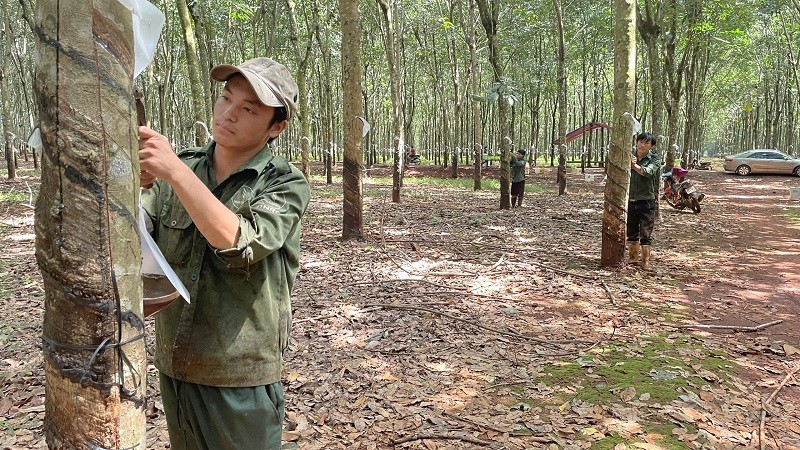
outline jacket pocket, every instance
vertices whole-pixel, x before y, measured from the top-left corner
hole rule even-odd
[[[173,200],[165,202],[160,220],[161,225],[158,242],[159,247],[164,255],[166,260],[172,265],[184,265],[188,264],[191,254],[193,242],[193,236],[195,227],[190,216],[181,203],[175,197]]]

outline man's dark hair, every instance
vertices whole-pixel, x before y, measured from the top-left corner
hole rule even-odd
[[[655,137],[652,133],[647,132],[643,132],[638,135],[636,140],[637,142],[642,141],[649,141],[653,147],[657,145],[657,141]]]
[[[287,120],[287,111],[286,107],[274,107],[274,114],[269,127],[284,120]],[[267,143],[271,143],[275,138],[270,138]]]
[[[274,114],[271,122],[270,125],[271,126],[284,120],[287,120],[287,111],[286,107],[275,107],[274,110]]]

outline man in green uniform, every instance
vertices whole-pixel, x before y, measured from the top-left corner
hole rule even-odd
[[[521,149],[511,156],[510,165],[512,181],[511,186],[511,208],[521,207],[524,195],[525,185],[525,171],[526,161],[524,160],[525,150]]]
[[[645,270],[649,269],[649,264],[651,253],[652,233],[654,229],[657,209],[655,181],[659,175],[661,165],[660,156],[652,150],[656,143],[656,138],[650,133],[642,133],[637,136],[636,153],[631,155],[631,167],[629,197],[627,213],[627,240],[629,248],[629,257],[632,263],[637,263],[641,254],[641,267]]]
[[[309,187],[303,175],[283,158],[273,154],[268,144],[282,133],[296,112],[298,89],[286,67],[268,58],[255,58],[237,66],[219,65],[210,70],[212,79],[226,84],[213,109],[213,140],[205,147],[186,150],[177,155],[167,139],[149,128],[139,127],[142,186],[153,185],[142,197],[143,207],[154,225],[153,236],[164,256],[189,290],[191,304],[177,300],[156,317],[156,343],[155,364],[160,372],[160,385],[172,450],[193,449],[280,449],[285,397],[280,381],[283,351],[288,345],[291,317],[291,292],[298,270],[300,254],[300,222],[309,201]]]

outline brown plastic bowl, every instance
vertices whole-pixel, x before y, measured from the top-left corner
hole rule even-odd
[[[173,301],[179,297],[179,293],[173,286],[166,276],[154,274],[142,274],[143,286],[144,314],[147,317],[157,314],[170,305]]]

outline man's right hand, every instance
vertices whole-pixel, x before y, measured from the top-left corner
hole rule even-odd
[[[211,246],[218,249],[227,249],[235,246],[239,236],[239,218],[227,206],[220,202],[210,190],[177,155],[166,137],[147,127],[143,126],[138,128],[139,136],[139,153],[141,173],[140,178],[143,187],[160,178],[170,185],[197,228]]]
[[[142,187],[150,188],[158,178],[166,179],[175,173],[176,170],[183,168],[183,164],[177,156],[167,138],[146,126],[140,126],[138,129],[139,137],[140,183]]]

